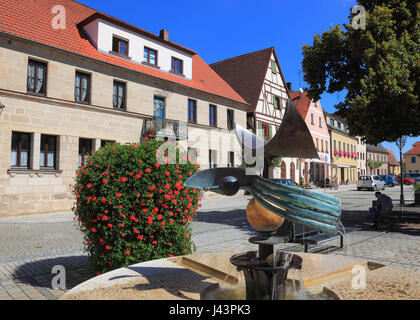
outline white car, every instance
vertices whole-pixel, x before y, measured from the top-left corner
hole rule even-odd
[[[377,175],[364,175],[359,178],[357,186],[357,190],[365,189],[372,190],[376,191],[385,189],[385,182]]]

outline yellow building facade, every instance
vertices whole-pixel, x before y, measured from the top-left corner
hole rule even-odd
[[[346,124],[339,118],[329,114],[326,114],[327,123],[330,135],[331,165],[331,177],[333,178],[337,175],[340,184],[351,183],[356,183],[358,179],[357,172],[358,159],[357,158],[357,138],[349,134]]]

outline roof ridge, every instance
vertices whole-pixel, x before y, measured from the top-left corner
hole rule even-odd
[[[274,49],[274,47],[272,45],[271,47],[259,50],[252,52],[251,52],[236,56],[226,59],[222,60],[209,64],[209,66],[211,66],[231,60],[242,57],[249,55],[256,54],[265,51]]]

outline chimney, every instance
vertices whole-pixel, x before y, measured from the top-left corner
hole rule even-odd
[[[169,41],[169,34],[168,30],[164,29],[163,29],[161,30],[160,31],[160,38],[161,38],[166,41]]]
[[[289,91],[292,91],[292,83],[291,82],[287,82],[286,84]]]

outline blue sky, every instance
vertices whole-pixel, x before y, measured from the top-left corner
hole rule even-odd
[[[180,0],[176,1],[162,0],[158,2],[138,0],[102,1],[96,0],[79,0],[79,2],[118,18],[153,33],[158,34],[161,29],[168,29],[170,40],[192,49],[198,53],[208,64],[235,56],[273,46],[278,56],[282,70],[287,82],[291,82],[294,90],[299,89],[299,75],[298,71],[301,67],[302,55],[302,45],[307,44],[312,44],[313,36],[329,29],[331,25],[342,24],[348,21],[348,17],[352,6],[356,4],[355,0],[214,0]],[[322,107],[328,112],[335,112],[334,105],[345,96],[341,94],[323,94],[321,100]],[[399,159],[398,150],[394,143],[383,142],[383,146],[394,151],[395,156]],[[408,139],[404,152],[410,149],[413,143],[420,140],[420,137]],[[300,86],[305,87],[302,74],[300,81]]]

